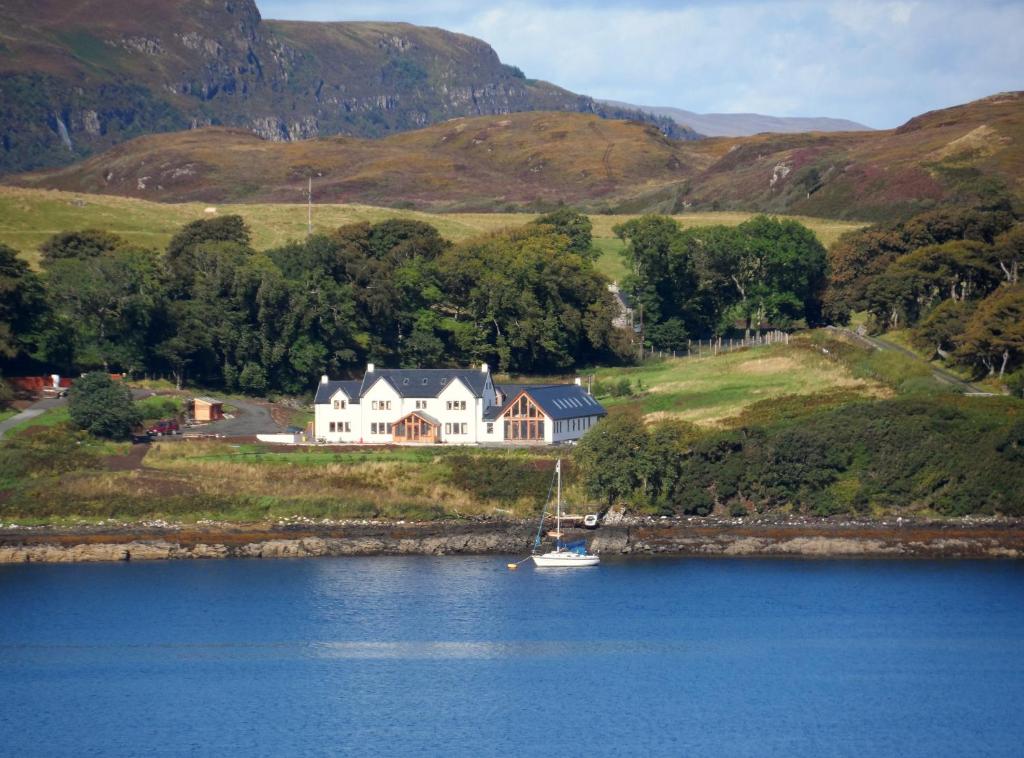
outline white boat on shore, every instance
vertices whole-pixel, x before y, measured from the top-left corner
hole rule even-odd
[[[600,563],[599,556],[588,552],[585,539],[569,543],[562,542],[561,515],[561,463],[560,458],[556,463],[556,478],[557,484],[556,507],[556,526],[555,533],[559,535],[555,542],[555,550],[544,553],[535,552],[531,557],[536,567],[541,568],[574,568],[594,566]],[[541,542],[540,536],[546,512],[542,512],[540,525],[535,543],[535,551],[539,550]]]

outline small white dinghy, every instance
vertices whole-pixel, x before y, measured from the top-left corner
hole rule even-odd
[[[545,553],[534,553],[531,557],[536,567],[541,568],[572,568],[594,566],[599,564],[600,560],[597,555],[588,553],[585,540],[568,543],[563,542],[560,536],[555,542],[555,550]],[[557,491],[556,504],[556,534],[561,535],[561,463],[559,458],[556,464]],[[535,550],[539,549],[541,540],[540,535],[542,530],[545,513],[542,511],[541,522],[535,543]]]

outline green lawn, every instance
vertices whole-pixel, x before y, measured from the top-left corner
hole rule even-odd
[[[70,421],[66,405],[61,407],[49,409],[40,415],[24,421],[11,428],[4,436],[8,437],[21,432],[31,427],[50,427]]]
[[[606,407],[635,406],[652,419],[669,417],[682,419],[704,426],[716,426],[759,401],[790,395],[807,396],[839,389],[845,389],[869,395],[881,393],[880,387],[872,382],[856,379],[843,367],[800,345],[773,345],[702,358],[653,359],[640,366],[631,368],[597,369],[595,378],[605,390],[624,377],[629,379],[635,394],[631,397],[600,396],[600,400]]]
[[[594,239],[594,245],[600,252],[600,256],[597,261],[596,266],[598,270],[612,280],[621,283],[629,272],[622,255],[625,245],[623,241],[615,237],[608,238],[599,237]]]

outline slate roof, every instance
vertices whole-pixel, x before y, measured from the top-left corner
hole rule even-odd
[[[343,389],[351,404],[359,404],[360,388],[362,382],[358,381],[340,380],[335,380],[318,384],[315,397],[315,404],[330,404],[331,399],[338,389]]]
[[[535,401],[548,416],[554,420],[559,420],[598,415],[603,416],[607,413],[601,404],[580,386],[573,384],[567,385],[553,385],[534,387],[524,387],[525,392]]]
[[[396,391],[401,397],[412,398],[435,398],[455,379],[461,380],[476,397],[482,397],[487,374],[477,369],[377,369],[364,375],[360,395],[369,390],[377,380],[383,379],[393,386]]]
[[[518,395],[520,391],[525,391],[552,420],[562,420],[596,415],[601,416],[608,414],[601,404],[580,386],[574,384],[560,385],[501,385],[497,388],[506,393],[506,402],[501,406],[492,406],[484,411],[484,421],[493,421],[501,415]]]

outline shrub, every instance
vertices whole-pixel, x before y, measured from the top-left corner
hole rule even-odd
[[[454,454],[446,457],[451,469],[449,479],[453,485],[469,493],[478,499],[510,503],[525,497],[540,501],[547,491],[553,475],[553,461],[517,457],[475,456],[464,454]],[[571,479],[571,471],[567,461],[563,461],[563,486],[567,486]]]
[[[132,430],[140,424],[142,419],[140,412],[133,402],[130,389],[123,384],[115,382],[106,374],[98,373],[91,373],[84,376],[73,385],[69,393],[68,411],[72,422],[79,428],[99,437],[114,439],[125,439],[131,436]]]
[[[183,405],[181,398],[168,396],[153,396],[135,401],[135,407],[139,412],[142,419],[151,420],[175,417],[181,414]]]
[[[633,395],[633,391],[631,383],[629,379],[624,377],[615,382],[611,387],[611,395],[614,397],[628,397]]]
[[[1007,388],[1012,396],[1019,398],[1024,398],[1024,370],[1022,370],[1008,376],[1007,375],[1006,382]]]
[[[11,479],[58,474],[89,467],[95,463],[96,455],[81,444],[87,439],[86,433],[72,429],[66,424],[44,427],[33,433],[18,434],[4,444],[0,456],[0,479]]]

